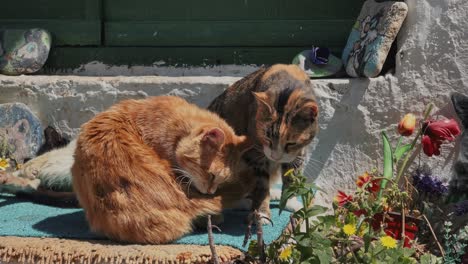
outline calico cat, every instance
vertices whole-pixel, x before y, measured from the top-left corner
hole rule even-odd
[[[208,108],[222,117],[234,128],[236,134],[245,135],[254,143],[255,147],[244,154],[243,158],[255,171],[257,179],[256,189],[252,194],[252,206],[267,216],[271,216],[269,205],[270,199],[270,184],[276,180],[278,174],[284,175],[286,171],[292,168],[297,170],[301,170],[305,155],[306,147],[311,142],[318,131],[318,107],[309,77],[298,67],[294,65],[278,65],[260,69],[233,84],[213,101]],[[283,190],[289,183],[288,179],[283,177]]]
[[[459,154],[457,160],[454,165],[454,174],[452,179],[450,183],[450,192],[453,197],[457,197],[459,200],[468,199],[468,130],[468,96],[458,93],[452,93],[451,98],[455,111],[459,118],[463,127],[463,132],[460,137],[460,149]]]
[[[89,225],[93,230],[119,241],[158,244],[170,242],[191,231],[193,221],[200,216],[211,214],[217,214],[232,201],[239,200],[244,194],[240,185],[253,186],[248,177],[247,165],[242,162],[241,156],[250,146],[245,136],[236,136],[232,128],[215,114],[187,102],[181,98],[169,96],[162,96],[141,100],[130,100],[124,101],[97,115],[81,127],[74,156],[75,161],[72,167],[73,187],[80,204],[84,208]],[[247,178],[245,182],[240,179],[235,177]]]

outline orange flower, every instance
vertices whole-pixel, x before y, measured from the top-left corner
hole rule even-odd
[[[359,176],[357,180],[356,181],[357,186],[361,188],[365,185],[367,184],[367,190],[373,193],[375,193],[379,191],[380,189],[380,179],[372,179],[373,177],[366,172],[363,175]]]
[[[351,195],[347,195],[347,194],[341,191],[338,191],[338,193],[335,197],[334,200],[340,207],[343,206],[349,202],[351,202],[353,198],[352,197]]]
[[[400,135],[405,136],[409,136],[414,132],[416,124],[416,117],[412,114],[406,114],[400,122],[398,126],[398,131]]]

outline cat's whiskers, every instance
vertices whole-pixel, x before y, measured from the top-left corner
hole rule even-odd
[[[193,179],[190,178],[188,183],[187,186],[187,196],[190,197],[190,189],[192,182],[193,184]]]
[[[178,185],[182,185],[187,184],[191,181],[191,177],[192,178],[188,172],[178,167],[172,167],[172,169],[178,176],[176,177],[176,181]]]
[[[322,165],[325,165],[325,163],[316,159],[310,158],[308,160],[309,162],[313,162],[318,163]]]
[[[184,175],[181,175],[177,177],[176,180],[176,181],[178,185],[182,185],[187,183],[189,179],[188,177]]]

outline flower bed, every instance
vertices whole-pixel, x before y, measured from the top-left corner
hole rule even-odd
[[[333,203],[333,214],[322,215],[327,209],[317,205],[304,207],[291,216],[292,230],[273,243],[265,247],[258,248],[255,240],[248,251],[253,257],[262,256],[260,262],[275,263],[462,263],[468,237],[468,225],[453,231],[450,221],[468,212],[461,202],[449,213],[447,202],[451,199],[447,186],[431,174],[430,169],[418,164],[412,173],[407,172],[412,158],[420,148],[428,157],[441,155],[441,145],[454,140],[461,133],[456,121],[452,119],[435,120],[429,118],[432,108],[432,103],[427,108],[417,129],[417,117],[412,114],[405,115],[398,126],[399,139],[396,144],[391,144],[386,132],[382,132],[384,163],[383,172],[376,169],[364,173],[356,178],[356,189],[352,192],[338,191]],[[288,199],[294,196],[299,196],[305,206],[311,204],[317,190],[321,191],[318,187],[306,182],[306,177],[290,170],[286,175],[292,178],[292,184],[283,193],[280,206],[284,207]],[[443,214],[442,221],[435,216]],[[303,225],[295,225],[296,221]],[[413,140],[408,138],[414,135]],[[437,229],[433,226],[442,227]]]

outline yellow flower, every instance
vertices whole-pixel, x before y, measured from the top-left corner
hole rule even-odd
[[[287,260],[291,257],[292,253],[292,246],[288,246],[283,250],[282,251],[279,256],[279,259],[283,261]]]
[[[8,158],[2,158],[4,157],[0,158],[0,170],[2,171],[6,170],[6,168],[10,167],[9,160]]]
[[[381,244],[388,249],[391,248],[396,248],[397,244],[397,241],[393,238],[389,236],[384,236],[380,238],[380,240]]]
[[[354,235],[356,232],[356,227],[354,225],[348,224],[343,227],[343,229],[344,233],[349,236]]]

